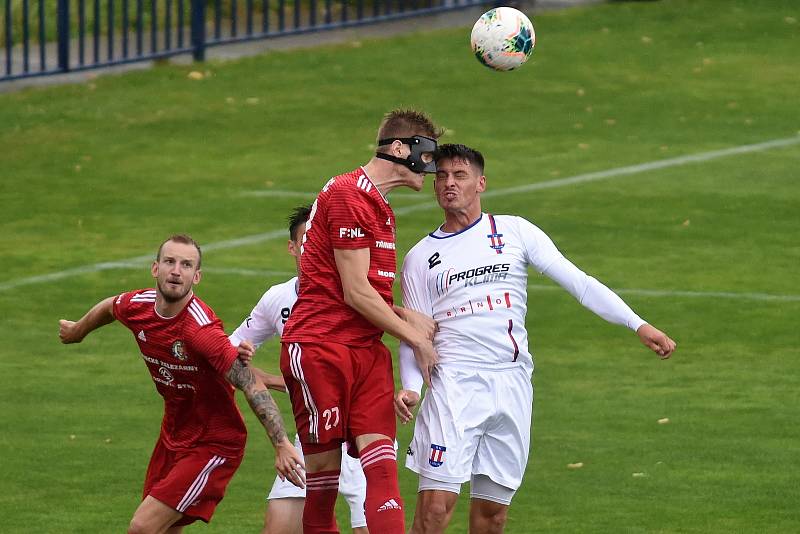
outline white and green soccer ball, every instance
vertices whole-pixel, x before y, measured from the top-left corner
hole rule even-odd
[[[471,33],[471,44],[473,53],[482,64],[492,69],[500,71],[508,71],[518,68],[526,62],[532,53],[535,43],[535,34],[533,25],[526,15],[516,9],[509,7],[498,7],[485,12],[476,22]]]

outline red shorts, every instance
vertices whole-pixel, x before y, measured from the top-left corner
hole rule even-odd
[[[310,454],[330,450],[344,441],[352,442],[356,436],[371,433],[383,434],[394,440],[396,432],[396,424],[393,406],[394,383],[391,353],[379,339],[370,347],[351,347],[336,343],[283,343],[281,353],[281,368],[292,402],[297,430],[305,453]]]
[[[242,460],[242,455],[233,458],[216,455],[203,446],[198,446],[187,452],[177,452],[168,450],[160,439],[156,444],[148,466],[143,493],[143,498],[149,495],[185,515],[172,526],[177,526],[189,524],[199,519],[205,522],[209,522],[218,503],[222,500],[226,488]]]

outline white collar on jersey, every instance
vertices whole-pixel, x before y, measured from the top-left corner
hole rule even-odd
[[[440,225],[437,229],[430,233],[429,236],[438,239],[444,239],[452,237],[460,234],[467,231],[475,226],[480,223],[482,219],[484,214],[481,213],[480,217],[472,223],[466,227],[456,232],[451,233],[445,232],[441,227],[445,224]]]

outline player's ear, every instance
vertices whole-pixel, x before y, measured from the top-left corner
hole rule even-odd
[[[192,281],[193,285],[197,285],[200,281],[202,277],[202,273],[201,269],[197,269],[194,274],[193,276],[193,280]]]
[[[402,157],[403,148],[404,144],[403,142],[396,139],[396,140],[393,141],[391,145],[391,149],[394,155],[398,157]]]
[[[482,174],[479,178],[477,186],[477,192],[480,193],[484,192],[486,188],[486,177]]]
[[[296,246],[293,240],[288,240],[287,245],[287,249],[289,253],[291,256],[296,257],[299,255],[299,251]]]
[[[153,261],[151,268],[151,273],[153,278],[157,278],[158,274],[158,261]]]

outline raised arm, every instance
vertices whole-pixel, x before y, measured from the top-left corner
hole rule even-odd
[[[372,286],[368,279],[370,260],[370,252],[368,248],[361,249],[334,249],[334,256],[343,288],[345,302],[374,325],[411,346],[423,373],[426,384],[430,385],[430,371],[437,361],[437,357],[431,341],[424,331],[417,330],[411,324],[399,317]]]
[[[585,307],[609,322],[625,326],[636,332],[641,342],[656,353],[663,359],[669,358],[676,347],[676,343],[665,334],[642,319],[614,292],[596,279],[587,275],[568,260],[562,257],[547,268],[544,273],[568,291]]]
[[[76,322],[63,319],[59,321],[59,335],[61,342],[65,344],[80,343],[90,332],[107,324],[114,322],[115,318],[113,312],[113,307],[114,297],[110,297],[101,301],[91,308],[81,319]]]
[[[283,481],[287,479],[298,487],[303,488],[305,482],[302,469],[303,461],[298,451],[288,439],[284,424],[279,409],[264,384],[258,380],[250,367],[244,365],[240,360],[236,359],[227,373],[226,378],[233,386],[242,391],[251,408],[265,429],[275,449],[275,467]]]

